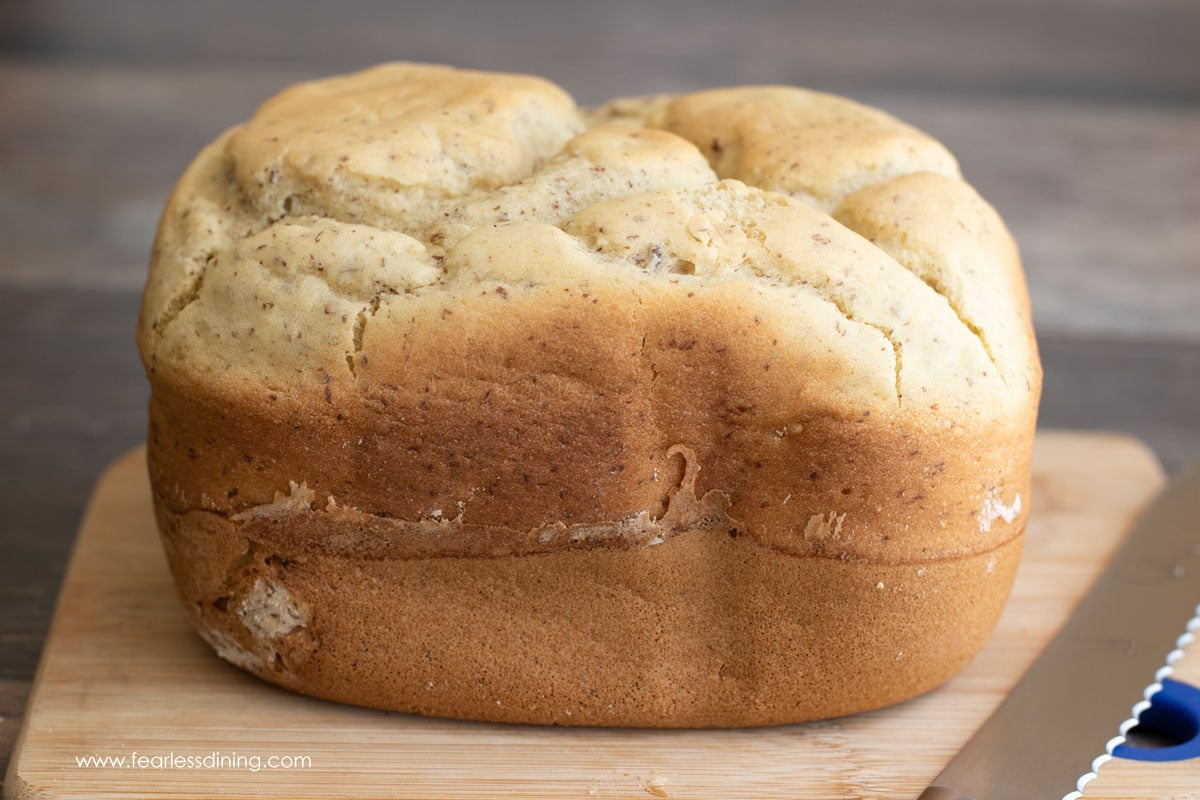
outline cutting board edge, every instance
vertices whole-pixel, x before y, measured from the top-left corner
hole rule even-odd
[[[55,606],[44,642],[52,641],[60,624],[61,609],[65,587],[72,585],[81,555],[79,546],[80,534],[102,510],[100,504],[113,493],[109,486],[118,485],[124,474],[136,462],[145,462],[146,446],[144,442],[123,452],[102,469],[92,487],[76,530],[67,564],[55,600]],[[46,666],[43,645],[28,697],[2,786],[4,800],[43,800],[50,797],[26,780],[21,773],[21,766],[25,753],[24,741],[41,694],[40,690]]]

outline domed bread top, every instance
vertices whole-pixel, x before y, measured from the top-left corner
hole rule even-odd
[[[736,179],[763,189],[784,193],[827,211],[858,189],[922,170],[959,178],[956,160],[938,141],[884,113],[835,96],[792,87],[745,87],[706,91],[675,98],[651,98],[647,101],[614,100],[598,115],[638,119],[648,126],[665,129],[684,137],[703,150],[720,178]]]
[[[826,94],[786,87],[724,89],[679,96],[620,101],[582,112],[560,88],[540,79],[403,63],[287,89],[200,153],[173,193],[159,227],[138,335],[146,368],[156,380],[195,381],[238,393],[320,394],[364,380],[385,381],[416,326],[461,313],[479,347],[516,329],[546,330],[562,291],[589,296],[597,319],[621,319],[634,335],[693,302],[760,323],[760,341],[742,341],[747,357],[780,365],[756,379],[761,396],[789,413],[927,415],[947,422],[1001,418],[1033,405],[1040,382],[1026,291],[1016,248],[995,211],[960,178],[954,158],[935,140],[881,112]]]

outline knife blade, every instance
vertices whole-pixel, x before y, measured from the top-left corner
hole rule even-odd
[[[1142,514],[1129,536],[1066,623],[1013,690],[918,800],[1075,800],[1137,721],[1200,626],[1200,473],[1200,466],[1171,482]]]

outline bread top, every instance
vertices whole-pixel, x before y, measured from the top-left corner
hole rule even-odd
[[[762,377],[782,420],[801,412],[860,418],[865,412],[952,424],[1031,415],[1041,385],[1027,293],[1016,247],[997,213],[960,177],[954,157],[934,139],[880,111],[826,94],[790,87],[752,87],[618,101],[581,110],[561,88],[538,78],[392,63],[365,72],[290,87],[203,150],[183,176],[165,208],[152,257],[139,328],[140,350],[152,381],[190,382],[238,397],[316,396],[402,373],[414,343],[439,348],[438,322],[461,310],[474,327],[455,335],[487,354],[489,343],[544,324],[549,288],[592,300],[571,310],[586,330],[588,314],[667,320],[690,298],[706,298],[712,315],[751,316],[760,327],[736,347],[787,368]],[[504,298],[506,313],[476,313],[481,297]]]

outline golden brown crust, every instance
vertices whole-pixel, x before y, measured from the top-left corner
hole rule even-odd
[[[981,554],[904,565],[785,555],[723,530],[699,529],[652,547],[564,549],[539,555],[367,559],[307,553],[293,560],[273,554],[272,544],[245,537],[232,522],[199,510],[180,516],[159,506],[159,522],[186,606],[198,630],[226,659],[274,683],[326,699],[437,716],[542,724],[656,727],[727,727],[785,723],[852,713],[891,704],[931,689],[956,673],[982,647],[999,616],[1017,567],[1022,536]]]
[[[167,203],[151,267],[138,339],[151,381],[150,471],[171,566],[198,627],[224,656],[282,686],[349,702],[452,716],[575,724],[748,725],[830,716],[898,700],[943,681],[979,648],[1007,595],[1028,507],[1029,456],[1041,379],[1018,254],[998,215],[964,182],[942,145],[886,115],[825,94],[771,87],[622,102],[582,114],[558,88],[539,80],[405,64],[291,89],[201,153]]]

